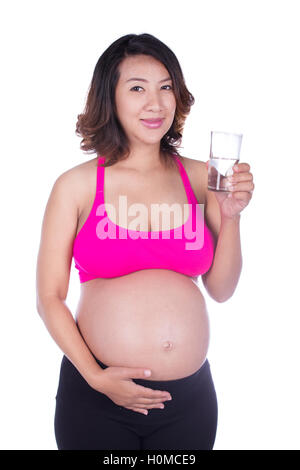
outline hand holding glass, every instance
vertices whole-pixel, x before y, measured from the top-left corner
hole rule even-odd
[[[214,191],[228,191],[227,186],[226,188],[227,177],[233,175],[233,166],[239,161],[241,144],[243,135],[223,132],[212,131],[211,134],[210,156],[208,168],[208,189]]]

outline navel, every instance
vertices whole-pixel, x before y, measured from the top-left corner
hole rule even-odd
[[[166,341],[163,346],[165,350],[169,350],[172,349],[173,346],[171,342],[170,341]]]

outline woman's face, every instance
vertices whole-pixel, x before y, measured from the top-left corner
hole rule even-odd
[[[131,144],[136,143],[155,144],[159,143],[162,138],[169,130],[173,122],[176,109],[176,102],[171,78],[165,66],[151,56],[143,55],[126,57],[119,66],[120,76],[116,87],[115,98],[117,113],[120,122]],[[145,126],[142,120],[152,119],[163,118],[162,126],[155,128],[150,128]]]

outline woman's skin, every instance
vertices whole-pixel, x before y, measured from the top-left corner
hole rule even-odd
[[[49,201],[49,214],[44,220],[50,219],[50,211],[54,220],[63,224],[59,234],[65,233],[65,240],[60,253],[55,244],[55,230],[51,231],[53,247],[51,266],[51,277],[47,275],[40,261],[39,291],[39,310],[51,335],[67,356],[92,387],[104,391],[104,372],[95,361],[91,352],[101,361],[111,367],[126,367],[141,371],[145,368],[152,370],[150,380],[168,380],[187,376],[199,369],[205,360],[209,344],[209,321],[204,297],[195,279],[171,270],[159,269],[146,269],[111,279],[94,279],[81,284],[81,293],[76,312],[76,323],[65,305],[73,241],[88,217],[95,196],[96,184],[96,158],[70,170],[62,176]],[[168,226],[156,226],[151,217],[151,205],[155,203],[179,204],[183,207],[188,201],[177,166],[165,169],[160,158],[160,140],[170,127],[174,119],[176,104],[171,82],[167,69],[160,62],[149,56],[140,55],[124,59],[120,66],[120,75],[115,94],[118,118],[130,141],[130,154],[127,159],[105,169],[104,198],[108,210],[109,204],[115,209],[108,214],[115,224],[119,224],[118,199],[119,194],[127,196],[127,207],[138,202],[146,205],[148,217],[143,222],[149,231],[166,229],[181,225],[172,220]],[[204,162],[185,158],[183,162],[198,202],[205,205],[205,219],[215,238],[216,248],[213,263],[209,271],[202,276],[203,284],[211,297],[221,303],[232,296],[238,282],[242,266],[240,238],[240,214],[250,201],[254,187],[250,166],[246,163],[237,164],[232,177],[233,186],[227,194],[207,191],[207,168]],[[69,227],[61,214],[57,215],[60,193],[67,197],[67,188],[73,190],[73,209],[68,216]],[[139,412],[152,407],[159,407],[166,394],[154,395],[149,393],[146,399],[142,398],[129,408]],[[163,118],[163,125],[157,129],[150,129],[144,126],[141,119]],[[133,219],[127,214],[121,214],[122,225],[128,226]],[[64,267],[58,259],[59,254],[66,260]],[[56,261],[61,270],[55,278]],[[41,250],[41,258],[47,259],[47,255]]]

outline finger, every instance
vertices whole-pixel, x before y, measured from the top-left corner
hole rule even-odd
[[[162,403],[157,404],[149,405],[146,407],[149,409],[157,408],[155,409],[164,409],[165,407],[166,406]]]
[[[250,165],[247,163],[239,163],[235,164],[233,168],[235,172],[239,173],[242,172],[249,172],[250,170]]]
[[[254,190],[254,183],[245,181],[247,182],[232,183],[229,185],[228,186],[228,190],[232,192],[237,192],[244,191],[249,192]]]
[[[169,397],[171,397],[170,393],[166,391],[163,391],[151,389],[140,385],[137,386],[140,388],[139,392],[142,396],[143,394],[143,398],[156,399],[161,399],[159,400],[165,399]]]
[[[239,200],[245,202],[249,202],[252,196],[252,193],[247,191],[240,191],[238,192],[232,192],[230,193],[231,197],[237,200]]]
[[[135,402],[134,407],[138,409],[145,409],[160,408],[162,409],[166,406],[161,402],[159,402],[157,403],[142,404],[136,403]]]
[[[240,173],[235,173],[234,175],[227,177],[228,181],[231,182],[238,183],[236,182],[247,181],[253,181],[253,177],[252,173],[248,172],[242,172]]]
[[[155,404],[160,403],[164,401],[168,401],[170,400],[166,397],[154,398],[148,398],[142,397],[138,399],[137,403],[143,405]]]

